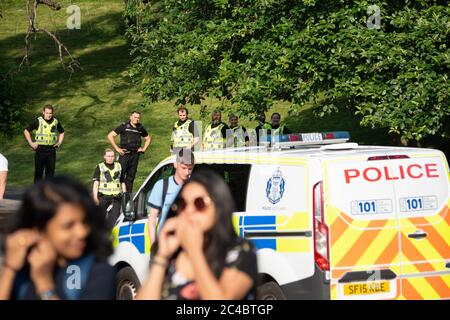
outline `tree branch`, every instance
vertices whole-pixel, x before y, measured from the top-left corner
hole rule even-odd
[[[58,3],[54,1],[50,0],[37,0],[37,3],[40,4],[44,4],[51,8],[51,9],[55,10],[59,10],[61,9],[61,5]]]
[[[69,70],[72,74],[75,70],[75,68],[81,69],[79,62],[75,59],[73,57],[70,52],[64,44],[51,32],[45,29],[38,28],[36,27],[37,7],[39,4],[43,4],[47,6],[53,10],[60,10],[62,5],[52,0],[26,0],[26,11],[28,19],[29,24],[27,33],[25,37],[25,54],[19,67],[19,71],[24,64],[29,65],[30,45],[29,39],[31,34],[44,33],[54,40],[58,47],[60,62],[64,69]],[[69,57],[70,61],[66,67],[64,60],[64,55],[66,55]],[[30,1],[33,1],[33,6],[31,9],[31,5]]]

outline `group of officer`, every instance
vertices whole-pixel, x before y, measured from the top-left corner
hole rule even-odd
[[[103,156],[104,160],[95,167],[93,178],[93,198],[106,215],[108,223],[111,227],[120,214],[120,207],[123,194],[129,195],[132,191],[140,155],[146,152],[152,141],[151,137],[140,121],[140,112],[134,111],[130,114],[129,121],[125,122],[110,132],[107,137],[114,150],[110,148],[105,149]],[[266,123],[264,113],[259,118],[259,124],[252,132],[256,133],[254,137],[246,128],[238,124],[238,117],[234,113],[229,116],[230,126],[221,121],[221,112],[217,110],[213,111],[211,123],[206,127],[202,140],[200,135],[198,122],[188,118],[188,109],[184,106],[180,106],[177,111],[178,119],[172,127],[171,152],[176,153],[181,149],[200,150],[218,150],[230,147],[248,147],[253,139],[259,144],[259,130],[267,130],[267,134],[288,134],[292,132],[284,125],[280,125],[280,113],[273,113],[271,117],[271,123]],[[24,135],[29,145],[35,152],[35,167],[34,182],[42,179],[45,171],[45,177],[50,178],[55,174],[56,150],[64,141],[64,130],[61,123],[54,116],[54,108],[50,105],[45,105],[42,111],[42,116],[32,121],[24,131]],[[35,130],[35,140],[31,138],[31,132]],[[118,145],[115,140],[119,134],[120,141]],[[117,162],[115,151],[120,155]],[[140,146],[144,138],[144,147]]]
[[[259,115],[259,123],[255,130],[249,132],[245,127],[238,124],[238,116],[233,113],[229,116],[229,125],[221,121],[221,113],[218,109],[212,112],[211,124],[207,125],[203,135],[202,143],[200,145],[199,127],[198,122],[192,120],[188,118],[188,109],[183,106],[178,109],[178,120],[174,125],[172,131],[172,140],[171,151],[174,152],[179,149],[184,148],[192,149],[196,151],[201,150],[205,151],[212,150],[217,150],[227,148],[232,148],[247,147],[251,145],[259,145],[259,135],[262,129],[269,135],[282,134],[290,134],[291,132],[284,124],[280,124],[281,115],[277,112],[272,114],[270,123],[265,122],[265,114]]]

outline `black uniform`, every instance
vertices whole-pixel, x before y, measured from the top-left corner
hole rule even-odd
[[[256,130],[257,144],[259,147],[259,138],[260,130],[263,130],[264,125],[268,124],[266,123],[268,122],[261,123],[263,122],[259,122],[258,126],[254,129]]]
[[[34,182],[44,179],[43,178],[45,168],[45,178],[47,179],[53,177],[55,172],[56,154],[56,148],[51,145],[39,145],[35,151],[35,167]],[[35,119],[34,121],[30,123],[26,129],[32,136],[32,131],[39,129],[39,120]],[[61,124],[58,119],[58,121],[56,129],[60,134],[64,132],[64,130]],[[53,117],[49,120],[45,120],[49,124],[53,123],[54,118]]]
[[[141,123],[137,124],[135,128],[131,125],[130,121],[122,124],[113,131],[120,136],[120,148],[125,149],[125,155],[119,155],[119,162],[122,167],[122,176],[124,180],[126,187],[127,192],[132,192],[133,184],[137,170],[139,159],[139,154],[137,151],[141,145],[141,137],[147,137],[148,133]]]
[[[99,205],[103,213],[105,214],[108,226],[112,228],[114,225],[120,214],[121,200],[121,194],[115,195],[105,195],[99,192],[98,195],[99,201]],[[97,165],[94,172],[92,179],[94,181],[100,181],[100,169],[99,165]],[[114,164],[107,164],[104,162],[105,166],[112,171],[114,168]],[[124,183],[123,174],[121,174],[119,179],[121,184]],[[113,205],[110,211],[107,210],[110,205]],[[117,179],[117,176],[112,178]]]

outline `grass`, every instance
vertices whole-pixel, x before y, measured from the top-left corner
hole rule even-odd
[[[49,103],[55,105],[55,114],[65,128],[66,137],[62,147],[57,154],[56,170],[58,174],[71,174],[89,186],[95,165],[102,160],[102,150],[109,145],[106,137],[108,132],[127,119],[130,112],[136,109],[142,112],[141,121],[154,139],[150,148],[140,161],[135,186],[141,185],[146,176],[159,161],[167,156],[169,148],[170,129],[176,118],[174,102],[157,102],[142,108],[142,97],[137,89],[123,75],[131,61],[129,53],[130,48],[124,36],[122,21],[123,0],[76,1],[81,9],[81,30],[66,30],[67,13],[65,9],[72,1],[59,1],[63,6],[62,10],[54,12],[43,6],[38,7],[38,17],[39,25],[57,33],[62,41],[79,61],[83,69],[71,75],[62,68],[59,62],[57,49],[52,40],[45,35],[40,34],[32,38],[31,66],[16,72],[23,56],[24,39],[27,28],[24,6],[24,1],[3,1],[3,17],[0,21],[0,70],[4,72],[14,72],[14,80],[22,98],[27,106],[24,125],[39,115],[43,105]],[[311,109],[307,107],[294,116],[287,115],[291,105],[281,102],[268,111],[268,115],[273,111],[280,112],[290,128],[297,131],[307,132],[327,130],[349,130],[356,141],[367,143],[387,143],[386,131],[361,128],[352,113],[344,112],[320,119],[315,118]],[[33,152],[28,146],[21,131],[10,137],[0,136],[0,152],[8,158],[10,166],[8,186],[23,187],[33,182],[34,162]],[[199,105],[190,108],[192,118],[200,120]],[[242,119],[241,123],[249,127],[255,127],[256,123],[247,119]],[[208,101],[208,111],[218,106],[219,101]]]

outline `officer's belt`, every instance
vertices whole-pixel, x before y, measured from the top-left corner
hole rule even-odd
[[[98,193],[98,196],[101,197],[110,198],[119,199],[121,198],[121,194],[113,195],[106,195],[102,193]]]

